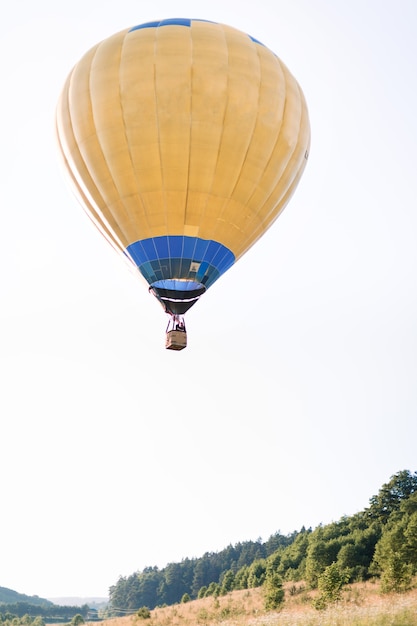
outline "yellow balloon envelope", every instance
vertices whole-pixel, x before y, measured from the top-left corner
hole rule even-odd
[[[76,65],[67,79],[57,109],[57,132],[61,152],[78,196],[89,215],[104,236],[138,268],[167,312],[176,315],[184,314],[218,278],[261,237],[282,211],[295,189],[306,164],[310,139],[308,112],[303,94],[297,82],[277,56],[257,40],[229,26],[201,20],[170,19],[140,25],[118,33],[95,46]]]

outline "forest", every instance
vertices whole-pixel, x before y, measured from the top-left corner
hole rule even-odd
[[[186,558],[178,563],[169,563],[165,568],[149,567],[125,577],[120,577],[116,584],[110,587],[108,615],[121,615],[136,612],[144,607],[151,609],[199,598],[224,595],[231,591],[263,586],[272,609],[280,603],[283,597],[282,583],[301,581],[312,589],[329,587],[335,590],[343,584],[378,578],[383,592],[399,592],[408,590],[417,571],[417,473],[404,470],[394,475],[369,501],[369,505],[365,510],[326,525],[321,525],[314,529],[304,527],[288,535],[274,534],[266,541],[248,541],[229,546],[217,553],[206,553],[200,558]]]
[[[71,621],[75,616],[79,615],[91,621],[97,618],[97,612],[85,605],[81,606],[68,606],[58,605],[44,598],[36,596],[29,596],[4,587],[0,587],[0,626],[18,626],[22,625],[27,626],[42,626],[46,623],[65,623]]]

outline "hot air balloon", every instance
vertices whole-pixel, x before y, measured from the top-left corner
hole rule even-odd
[[[269,228],[287,204],[299,181],[307,161],[310,141],[310,128],[305,98],[296,80],[276,55],[256,39],[229,26],[204,20],[175,18],[146,23],[121,31],[98,44],[85,54],[72,70],[65,84],[57,106],[56,123],[60,152],[77,196],[91,219],[105,237],[141,274],[169,317],[166,339],[166,348],[180,350],[186,346],[187,338],[183,316],[201,297]]]

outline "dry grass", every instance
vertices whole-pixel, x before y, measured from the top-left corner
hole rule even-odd
[[[367,583],[352,585],[346,588],[342,601],[336,606],[330,607],[324,611],[318,611],[311,606],[311,601],[314,597],[314,593],[305,591],[302,584],[286,584],[285,604],[280,612],[266,612],[263,607],[262,589],[236,591],[217,599],[212,597],[167,607],[153,609],[150,619],[141,619],[134,615],[105,621],[102,626],[282,626],[417,626],[417,588],[405,594],[381,595],[377,584]]]

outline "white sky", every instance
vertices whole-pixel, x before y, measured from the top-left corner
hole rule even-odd
[[[366,508],[370,498],[397,470],[417,470],[417,216],[417,116],[417,3],[413,0],[328,0],[188,1],[88,0],[16,0],[3,10],[0,44],[2,91],[0,122],[1,196],[3,227],[0,232],[1,293],[0,326],[0,470],[1,480],[0,585],[42,597],[107,595],[109,585],[137,570],[219,550],[233,543],[329,522]],[[70,69],[93,44],[123,28],[166,17],[196,17],[227,23],[251,34],[276,52],[300,82],[309,106],[312,130],[311,156],[303,178],[288,208],[265,237],[205,295],[188,314],[189,348],[178,354],[163,349],[166,319],[161,307],[92,228],[62,178],[54,136],[54,111],[59,92]]]

